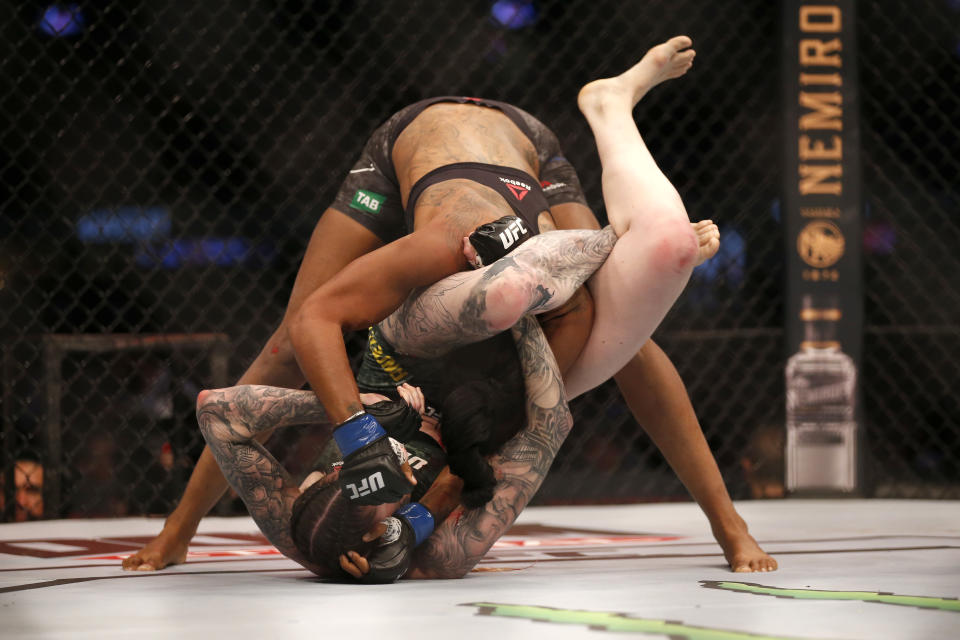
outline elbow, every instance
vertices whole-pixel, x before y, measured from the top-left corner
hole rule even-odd
[[[221,441],[226,441],[230,439],[230,430],[227,423],[228,419],[226,413],[227,407],[233,400],[232,392],[235,388],[203,390],[198,394],[196,405],[196,417],[201,432],[206,442],[210,444],[212,440]]]
[[[212,419],[211,410],[217,392],[210,390],[201,390],[197,397],[196,406],[196,417],[201,432],[205,440],[209,443],[211,437],[213,437],[213,426],[214,422]]]
[[[531,296],[523,283],[513,281],[509,278],[501,278],[493,282],[487,291],[485,300],[486,306],[483,316],[485,322],[490,330],[497,333],[511,329],[529,309]]]
[[[289,342],[294,354],[299,354],[309,342],[317,321],[324,321],[323,310],[330,307],[324,304],[317,292],[313,292],[302,304],[299,309],[289,320],[288,331]]]
[[[198,412],[209,403],[211,398],[214,394],[214,391],[206,389],[200,391],[197,397],[196,406]]]

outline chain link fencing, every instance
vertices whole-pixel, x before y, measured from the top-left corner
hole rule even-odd
[[[862,3],[860,26],[864,175],[866,201],[864,249],[865,332],[863,365],[865,421],[869,447],[866,453],[875,482],[875,495],[886,497],[960,498],[960,401],[957,389],[960,374],[960,288],[954,275],[960,267],[960,181],[960,30],[960,5],[955,2],[926,2],[918,13],[902,2]]]
[[[513,102],[538,116],[557,133],[599,215],[603,216],[598,163],[588,128],[575,107],[576,92],[587,80],[620,72],[654,44],[680,32],[693,36],[699,59],[690,76],[655,90],[636,110],[639,127],[654,155],[683,196],[692,218],[718,221],[724,238],[719,256],[700,267],[656,336],[687,385],[708,440],[734,497],[749,497],[783,482],[784,236],[777,203],[781,185],[780,16],[775,4],[759,0],[469,2],[346,0],[239,0],[210,4],[171,0],[150,3],[107,0],[48,5],[5,0],[0,45],[0,323],[3,337],[3,519],[169,513],[203,445],[192,411],[198,389],[235,382],[279,323],[309,235],[371,131],[398,108],[433,94],[477,95]],[[954,275],[960,268],[957,176],[960,123],[956,2],[929,2],[920,7],[886,1],[860,4],[859,24],[864,160],[866,333],[862,379],[869,478],[866,494],[890,497],[957,497],[960,481],[960,412],[955,391],[960,359],[960,296]],[[537,499],[542,502],[680,499],[686,492],[631,415],[612,382],[573,402],[576,424]],[[306,431],[290,430],[269,445],[292,469],[301,471],[317,445]],[[237,513],[243,506],[227,497],[218,512]],[[355,357],[363,344],[358,334],[347,341]]]

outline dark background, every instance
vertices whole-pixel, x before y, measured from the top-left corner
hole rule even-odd
[[[202,443],[191,414],[195,392],[211,383],[210,346],[62,352],[59,419],[50,420],[52,360],[44,361],[45,334],[218,333],[230,341],[229,379],[239,376],[279,321],[311,229],[374,126],[406,104],[438,93],[476,95],[514,102],[556,130],[599,215],[603,216],[597,160],[588,129],[575,107],[577,89],[590,79],[621,72],[651,46],[679,32],[692,36],[699,56],[690,75],[655,90],[636,110],[640,131],[695,219],[711,218],[722,227],[721,255],[696,270],[690,285],[656,336],[684,378],[733,496],[751,497],[743,459],[779,474],[783,464],[757,444],[758,434],[782,436],[784,417],[784,234],[778,212],[782,177],[781,18],[777,3],[766,0],[581,0],[505,3],[427,0],[151,2],[93,0],[74,4],[0,1],[0,236],[0,327],[4,360],[3,471],[9,488],[17,459],[35,459],[62,473],[61,497],[49,516],[166,513],[180,493]],[[960,286],[960,192],[960,1],[859,2],[857,56],[861,86],[865,320],[862,381],[867,479],[863,495],[890,497],[960,497]],[[574,403],[577,424],[539,495],[540,502],[679,499],[685,492],[626,410],[616,389],[608,384]],[[296,466],[313,444],[305,434],[291,434],[275,444]]]

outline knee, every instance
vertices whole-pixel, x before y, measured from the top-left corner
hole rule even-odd
[[[528,310],[530,303],[530,297],[524,285],[508,278],[500,278],[490,285],[486,294],[483,318],[490,330],[498,332],[504,331],[514,326],[517,322]]]
[[[685,220],[672,220],[661,223],[656,230],[654,256],[656,265],[666,273],[676,273],[688,276],[695,265],[699,253],[698,239],[690,224]]]

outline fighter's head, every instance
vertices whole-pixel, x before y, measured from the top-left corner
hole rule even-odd
[[[359,506],[352,503],[341,491],[338,483],[339,467],[335,468],[305,489],[293,505],[290,521],[291,536],[295,547],[308,561],[321,568],[325,577],[350,577],[340,567],[339,556],[351,549],[365,556],[373,543],[364,543],[360,540],[364,534],[373,528],[376,523],[393,513],[403,503],[397,502],[374,506]]]
[[[496,481],[493,469],[488,460],[489,456],[500,449],[504,443],[518,431],[522,425],[524,413],[524,389],[522,381],[513,383],[508,371],[504,371],[502,379],[477,380],[457,387],[446,398],[442,404],[441,434],[447,453],[447,461],[452,472],[464,481],[461,497],[462,504],[470,508],[478,508],[492,499]]]

